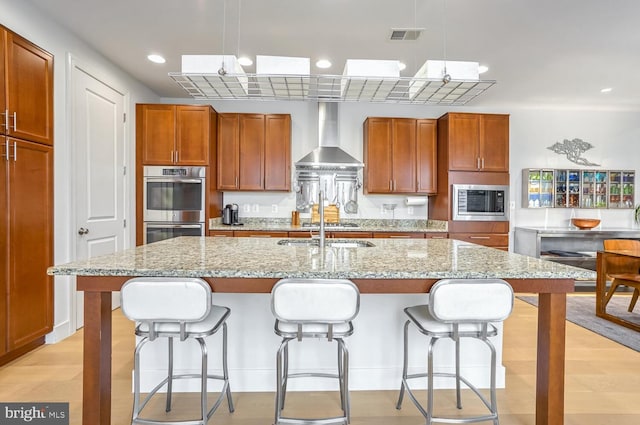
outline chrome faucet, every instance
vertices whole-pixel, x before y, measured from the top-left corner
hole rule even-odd
[[[322,251],[325,246],[325,233],[324,210],[324,194],[323,190],[319,190],[319,200],[318,204],[320,225],[319,230],[319,246]]]

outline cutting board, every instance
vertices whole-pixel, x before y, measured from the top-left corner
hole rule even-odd
[[[338,208],[334,203],[325,207],[324,208],[324,217],[325,223],[340,223],[340,213]],[[318,204],[312,205],[311,223],[319,223],[320,221],[319,212],[319,208]]]

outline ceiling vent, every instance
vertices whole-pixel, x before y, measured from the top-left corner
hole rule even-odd
[[[403,29],[398,28],[394,29],[391,29],[389,40],[394,41],[414,41],[418,39],[424,30],[424,28],[405,28]]]

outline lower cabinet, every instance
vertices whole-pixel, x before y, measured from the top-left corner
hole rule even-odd
[[[288,238],[288,232],[284,231],[251,231],[253,230],[240,231],[236,230],[233,235],[236,237],[250,237],[269,238],[273,237],[274,238]]]
[[[373,238],[383,238],[404,239],[417,238],[424,239],[426,234],[420,232],[373,232]]]
[[[469,242],[489,247],[496,248],[507,251],[509,243],[508,234],[488,233],[449,233],[449,238]]]
[[[3,213],[0,223],[0,327],[0,364],[10,360],[27,347],[34,347],[44,342],[44,336],[53,329],[53,277],[47,275],[47,268],[53,264],[53,147],[11,138],[0,137],[0,209]]]

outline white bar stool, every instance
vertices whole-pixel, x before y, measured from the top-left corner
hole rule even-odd
[[[276,319],[274,331],[283,338],[277,354],[277,379],[275,409],[275,425],[284,424],[328,424],[332,423],[347,424],[350,419],[350,401],[348,391],[348,381],[349,369],[348,352],[343,339],[353,333],[352,320],[358,315],[360,294],[357,287],[350,280],[300,279],[284,279],[275,284],[271,293],[271,308]],[[284,406],[288,379],[297,377],[317,377],[338,379],[340,391],[341,407],[344,415],[336,417],[309,419],[282,417]],[[295,339],[301,341],[306,338],[326,339],[330,342],[336,340],[338,355],[337,374],[319,373],[289,373],[288,350],[289,342]]]
[[[396,408],[401,409],[405,388],[410,398],[424,417],[428,425],[434,422],[457,423],[466,423],[492,421],[495,425],[499,424],[498,417],[496,395],[496,352],[493,345],[487,338],[497,335],[497,329],[492,323],[504,321],[511,313],[513,306],[513,290],[507,282],[499,279],[447,279],[438,281],[430,290],[428,305],[420,305],[403,309],[408,317],[404,327],[404,357],[402,383]],[[475,417],[440,417],[434,416],[433,406],[434,402],[433,376],[455,378],[457,408],[462,410],[460,381],[474,392],[489,410],[489,414]],[[482,395],[478,389],[460,374],[460,338],[473,338],[483,341],[491,350],[490,402]],[[431,338],[428,346],[427,373],[408,374],[408,329],[412,322],[422,334]],[[442,338],[449,338],[455,342],[455,373],[434,372],[433,357],[434,345]],[[427,409],[422,407],[412,392],[408,384],[409,379],[427,377]]]
[[[134,366],[134,401],[132,417],[132,424],[158,424],[205,425],[226,396],[230,413],[234,410],[228,379],[227,356],[227,327],[226,320],[230,313],[230,308],[212,305],[212,293],[209,285],[204,280],[195,278],[160,278],[142,277],[128,280],[121,289],[121,308],[127,318],[136,322],[135,334],[142,337],[135,349]],[[163,386],[167,386],[166,403],[166,413],[171,411],[172,388],[174,379],[197,379],[201,380],[200,397],[200,419],[172,421],[142,418],[140,413],[151,399]],[[144,400],[140,403],[140,352],[147,342],[158,338],[168,338],[168,368],[167,377],[154,387]],[[179,338],[180,343],[192,338],[197,341],[201,350],[201,373],[175,375],[173,371],[173,338]],[[223,375],[209,375],[207,371],[207,348],[204,338],[216,333],[222,327],[223,332],[222,353]],[[207,411],[207,379],[223,380],[223,385],[220,394],[211,408]]]

